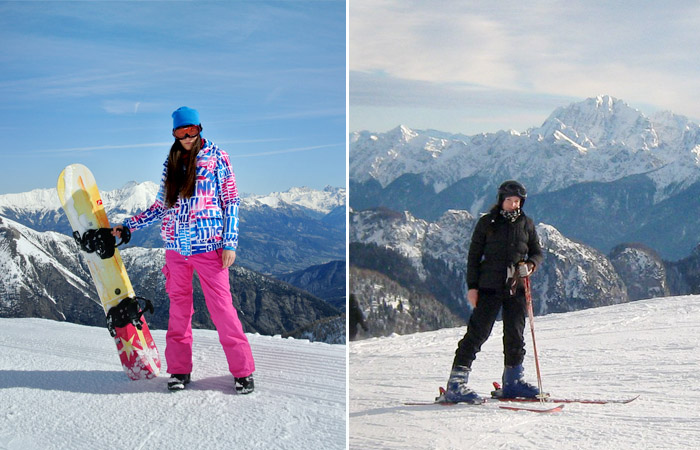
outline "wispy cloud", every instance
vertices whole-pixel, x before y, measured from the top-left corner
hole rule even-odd
[[[489,16],[473,13],[455,3],[447,3],[438,9],[428,2],[424,4],[416,3],[411,7],[404,7],[396,1],[382,1],[377,4],[366,1],[352,1],[350,5],[351,36],[350,41],[350,69],[357,71],[383,71],[398,78],[428,81],[453,82],[461,81],[487,86],[503,86],[512,83],[517,75],[508,56],[511,43],[505,26]]]
[[[95,152],[111,150],[139,149],[143,148],[166,147],[172,146],[172,142],[161,142],[159,143],[145,143],[135,144],[113,145],[94,146],[86,147],[62,148],[37,150],[22,152],[25,154],[65,154],[76,153]]]
[[[350,72],[350,102],[352,106],[420,107],[427,107],[448,110],[461,109],[468,105],[475,108],[481,108],[494,104],[517,107],[529,106],[550,108],[551,106],[575,100],[574,97],[559,96],[518,90],[491,88],[474,84],[458,82],[437,82],[405,79],[374,73]]]
[[[331,148],[341,148],[345,151],[345,142],[341,143],[320,145],[277,150],[254,153],[242,154],[230,154],[230,158],[240,158],[257,157],[274,155],[292,153],[304,152],[322,149]]]
[[[81,147],[32,150],[21,152],[23,154],[63,154],[78,153],[97,152],[113,150],[123,150],[149,148],[168,148],[172,145],[173,141],[166,142],[140,143],[117,145],[108,145]],[[252,139],[230,140],[217,141],[216,144],[256,144],[276,142],[287,140],[286,138],[265,138],[263,139]],[[290,151],[282,151],[279,153],[285,153]],[[269,154],[274,154],[274,151]],[[252,155],[242,155],[245,156],[250,156]],[[263,155],[264,153],[258,154]]]
[[[25,79],[0,81],[0,91],[6,100],[18,102],[30,100],[40,100],[44,101],[50,98],[64,99],[68,98],[112,95],[130,91],[141,84],[132,72],[120,72],[92,71],[88,72],[41,76],[37,76]]]
[[[243,123],[257,123],[271,121],[282,121],[289,120],[310,119],[331,118],[338,117],[343,118],[346,112],[345,109],[337,108],[321,108],[319,109],[298,107],[293,110],[284,112],[283,111],[266,113],[240,115],[234,118],[230,118],[210,121],[207,121],[208,124]]]
[[[120,115],[127,114],[136,114],[140,112],[149,112],[158,111],[162,106],[158,104],[139,101],[127,100],[104,100],[101,106],[104,111],[110,114]]]

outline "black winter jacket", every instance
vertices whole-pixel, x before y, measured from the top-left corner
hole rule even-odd
[[[466,280],[469,289],[487,289],[502,292],[506,289],[507,267],[522,261],[527,261],[539,266],[543,259],[542,251],[533,221],[523,213],[514,223],[507,220],[500,214],[499,208],[495,207],[490,212],[479,219],[473,233],[469,250]]]

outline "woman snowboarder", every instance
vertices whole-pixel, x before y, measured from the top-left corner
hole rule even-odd
[[[165,264],[163,271],[170,300],[170,308],[165,355],[170,376],[168,390],[182,390],[189,383],[192,366],[192,338],[191,321],[193,313],[193,294],[192,279],[194,269],[198,273],[206,304],[224,350],[236,390],[242,394],[254,391],[253,373],[255,366],[250,346],[232,302],[229,279],[229,268],[235,261],[238,238],[238,209],[240,201],[228,154],[201,136],[202,127],[197,110],[182,106],[172,113],[174,142],[165,162],[161,185],[154,204],[143,212],[125,220],[122,225],[114,228],[113,235],[120,237],[122,227],[133,231],[141,229],[157,221],[161,221],[161,235],[165,243]]]

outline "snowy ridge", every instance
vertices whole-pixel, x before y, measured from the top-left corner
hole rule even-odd
[[[464,270],[466,267],[466,255],[469,248],[464,244],[471,240],[473,229],[477,221],[469,212],[461,210],[448,210],[442,215],[438,221],[430,224],[426,234],[425,249],[428,256],[435,259],[445,261],[450,269]]]
[[[615,248],[611,253],[610,258],[611,262],[625,283],[630,300],[636,300],[657,297],[670,296],[671,290],[668,275],[664,262],[659,255],[650,248],[638,245],[622,245]]]
[[[359,242],[369,244],[373,244],[391,249],[408,258],[417,270],[420,276],[424,279],[425,275],[421,261],[426,233],[428,229],[428,221],[414,218],[409,212],[397,213],[386,210],[373,210],[351,215],[350,230],[350,242]]]
[[[451,293],[433,291],[437,299],[446,304],[456,301],[461,305],[466,297],[465,275],[467,267],[468,252],[476,219],[465,211],[449,210],[435,223],[416,218],[408,212],[398,213],[386,209],[379,208],[350,213],[350,242],[375,245],[392,250],[408,259],[423,282],[430,277],[444,286],[452,282]],[[537,230],[545,257],[543,264],[533,276],[533,299],[536,313],[560,312],[619,303],[628,301],[627,291],[624,283],[614,266],[605,255],[589,246],[570,240],[553,227],[546,224],[538,224]],[[426,268],[426,258],[443,262],[449,272],[445,273],[443,269],[432,264],[432,268]],[[369,313],[370,305],[364,304],[365,313]]]
[[[700,391],[688,388],[697,382],[697,366],[692,362],[697,346],[697,324],[700,319],[700,296],[685,296],[654,299],[575,312],[537,317],[535,321],[537,344],[544,390],[560,397],[583,397],[622,398],[640,394],[640,399],[627,405],[592,405],[568,404],[562,413],[543,416],[525,412],[504,411],[488,406],[449,408],[440,406],[408,407],[401,403],[408,401],[431,401],[447,380],[457,344],[466,331],[466,327],[350,342],[350,448],[435,449],[483,449],[506,448],[531,449],[569,448],[621,450],[632,448],[692,448],[700,439],[696,406],[700,401]],[[498,321],[472,368],[469,385],[483,395],[489,395],[492,381],[499,381],[503,370],[502,325]],[[527,353],[524,364],[526,380],[536,383],[530,334],[526,332]]]
[[[426,331],[463,325],[465,320],[455,315],[448,307],[436,300],[434,296],[413,288],[406,288],[389,277],[379,272],[350,266],[350,291],[361,301],[361,305],[369,330],[365,331],[359,326],[357,338],[362,339],[373,336],[386,336],[394,334],[408,334],[420,331]]]
[[[49,300],[55,304],[58,300],[53,295],[42,288],[41,292],[36,292],[37,287],[36,280],[40,278],[39,273],[45,273],[56,272],[71,285],[88,297],[92,286],[75,274],[78,264],[74,257],[76,248],[72,238],[55,232],[38,232],[6,218],[0,218],[0,237],[4,237],[0,242],[0,286],[3,286],[3,298],[0,302],[0,307],[10,309],[21,307],[21,303],[24,293],[30,293]],[[52,254],[46,252],[45,248],[51,248]],[[68,263],[70,267],[63,265]]]
[[[302,206],[308,209],[327,214],[337,207],[345,205],[346,192],[344,188],[339,188],[328,186],[321,191],[311,189],[307,187],[295,187],[285,192],[274,192],[267,195],[249,195],[243,200],[247,202],[256,201],[273,208],[277,208],[282,204],[286,204]]]
[[[327,449],[344,449],[346,442],[345,346],[333,345],[258,335],[248,335],[256,362],[256,392],[247,396],[236,395],[216,331],[194,329],[194,361],[193,380],[186,391],[174,394],[167,391],[167,368],[164,363],[161,377],[151,380],[131,382],[122,371],[114,344],[105,328],[89,327],[38,319],[2,319],[0,326],[0,398],[0,448],[91,449],[157,448],[162,450],[190,448]],[[162,356],[165,348],[165,330],[153,330],[152,334]]]
[[[137,183],[132,181],[128,183],[123,187],[116,190],[102,192],[103,199],[109,211],[116,210],[131,215],[135,214],[144,210],[151,206],[155,200],[159,187],[156,183],[150,182]]]
[[[567,138],[573,143],[584,149],[618,145],[635,149],[653,150],[659,148],[660,138],[651,120],[643,115],[639,110],[630,107],[622,101],[609,96],[599,96],[595,98],[590,98],[578,103],[556,109],[544,123],[541,127],[529,130],[529,134],[547,139]],[[663,120],[663,116],[659,116],[659,120]]]
[[[16,193],[0,195],[0,215],[6,209],[18,209],[30,207],[36,211],[53,211],[59,209],[61,205],[57,195],[57,189],[37,189],[23,193]]]
[[[306,187],[298,188],[292,188],[285,192],[277,192],[266,195],[250,195],[241,199],[244,204],[265,204],[273,208],[286,207],[290,205],[298,206],[324,213],[328,213],[334,208],[345,204],[345,189],[328,186],[322,191],[314,190]],[[155,183],[149,181],[138,183],[131,181],[121,188],[110,191],[101,191],[102,196],[109,214],[113,212],[123,215],[132,215],[142,211],[152,205],[158,192],[159,186]],[[0,195],[0,215],[6,215],[7,211],[21,211],[25,213],[62,213],[61,207],[55,188],[50,189],[37,189],[25,193]]]
[[[533,294],[541,300],[535,303],[536,314],[546,314],[551,311],[570,311],[586,307],[594,307],[619,303],[628,301],[627,289],[615,268],[605,255],[590,247],[570,240],[553,227],[545,224],[537,224],[537,231],[545,257],[541,270],[533,276]]]
[[[447,262],[450,268],[466,269],[466,252],[469,248],[464,246],[464,242],[469,242],[476,221],[467,211],[449,210],[436,222],[432,223],[415,217],[409,212],[398,213],[380,208],[380,209],[353,212],[350,217],[350,242],[373,244],[393,250],[409,259],[424,280],[425,270],[421,261],[424,255]]]
[[[272,202],[276,194],[265,197],[272,206],[263,203],[255,198],[243,198],[239,213],[241,221],[241,234],[240,261],[253,270],[266,273],[285,273],[343,258],[345,254],[345,189],[327,187],[323,192],[305,188],[294,188],[285,193],[279,193],[285,201]],[[43,189],[21,194],[0,195],[0,215],[38,231],[56,231],[69,235],[73,233],[58,200],[55,189]],[[130,182],[120,189],[102,192],[105,208],[111,223],[115,225],[151,206],[157,194],[158,186],[151,182],[138,183]],[[163,246],[159,226],[153,226],[133,235],[130,245],[155,248]],[[305,236],[313,236],[310,240]]]
[[[93,283],[72,235],[72,230],[60,205],[55,188],[0,196],[0,317],[39,317],[91,325],[100,324],[104,319],[103,309],[91,299],[96,298]],[[277,209],[267,207],[245,211],[242,215],[242,234],[245,243],[240,252],[233,273],[242,277],[234,290],[248,314],[244,319],[247,329],[267,334],[288,333],[341,312],[321,299],[250,271],[273,273],[284,273],[341,258],[345,253],[345,208],[338,208],[328,215],[285,203]],[[159,227],[155,226],[134,235],[123,255],[138,294],[156,301],[168,299],[163,286],[162,264],[162,243]],[[158,188],[155,183],[130,183],[119,190],[104,192],[103,197],[111,223],[116,224],[122,218],[148,208],[154,199]],[[167,309],[157,314],[151,321],[156,327],[167,326]],[[195,313],[195,326],[213,327],[209,316]],[[334,279],[331,284],[334,288],[346,286],[344,280]],[[203,298],[195,287],[196,303]],[[339,342],[328,330],[325,335]]]
[[[97,326],[104,324],[104,310],[97,299],[97,295],[83,255],[72,237],[56,232],[38,232],[0,216],[0,317],[38,317]],[[339,315],[340,311],[320,298],[270,277],[266,277],[236,264],[231,270],[233,296],[241,321],[246,329],[269,335],[291,333],[300,328]],[[148,319],[151,328],[167,328],[168,318],[167,296],[162,268],[164,264],[164,249],[129,247],[120,252],[136,293],[153,301],[156,310]],[[193,321],[195,327],[213,328],[199,283],[193,285],[195,310]],[[329,339],[323,342],[344,343],[345,327],[337,326],[320,332],[314,339]],[[344,278],[328,283],[334,288],[344,282]]]
[[[465,137],[460,135],[445,137],[444,133],[414,130],[401,126],[385,133],[355,132],[350,135],[350,179],[360,183],[377,180],[383,188],[404,174],[420,174],[425,184],[440,192],[462,179],[475,176],[486,177],[489,185],[497,186],[503,179],[514,178],[523,180],[531,193],[551,192],[579,183],[591,181],[610,182],[632,175],[649,173],[657,188],[657,202],[700,179],[700,164],[698,160],[698,147],[700,143],[700,126],[683,117],[669,113],[660,113],[648,117],[619,100],[609,96],[599,96],[558,109],[539,127],[522,132],[506,131]],[[474,214],[479,208],[468,208]]]

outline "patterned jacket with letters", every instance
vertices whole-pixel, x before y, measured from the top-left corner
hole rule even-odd
[[[196,183],[194,195],[188,199],[179,198],[172,208],[165,208],[165,182],[167,171],[167,158],[159,191],[153,205],[141,213],[125,220],[122,225],[132,231],[141,229],[161,219],[161,236],[164,241],[166,250],[174,250],[185,256],[213,251],[222,248],[235,251],[238,243],[238,211],[240,200],[237,191],[235,179],[228,154],[209,141],[202,139],[202,147],[197,156]]]

